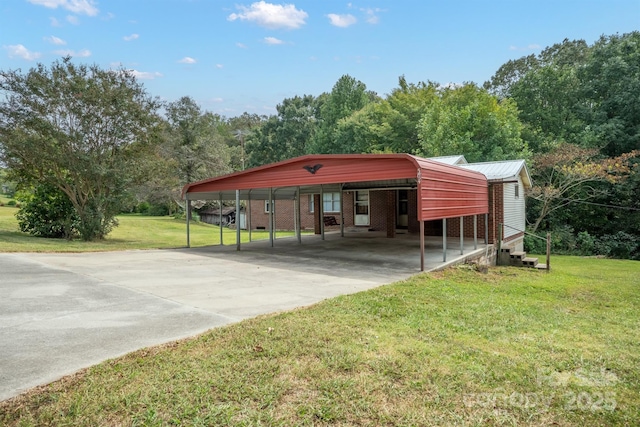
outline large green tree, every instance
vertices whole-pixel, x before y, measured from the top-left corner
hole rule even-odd
[[[177,174],[182,185],[183,184],[223,174],[230,171],[230,153],[225,139],[226,127],[226,120],[221,116],[208,112],[203,112],[199,105],[191,97],[183,97],[166,105],[167,120],[169,125],[168,133],[171,156],[177,163]]]
[[[0,104],[0,158],[8,168],[12,177],[24,187],[37,183],[48,184],[60,190],[69,198],[78,216],[78,231],[83,239],[90,240],[104,237],[116,223],[115,216],[120,210],[122,201],[128,187],[139,178],[137,165],[155,134],[154,130],[158,121],[156,113],[159,103],[148,95],[132,74],[124,70],[106,70],[94,65],[75,65],[69,56],[48,66],[40,64],[23,74],[20,70],[0,71],[0,88],[4,96]]]
[[[521,137],[521,126],[515,104],[509,100],[498,101],[496,97],[472,83],[458,87],[446,88],[429,104],[418,125],[418,133],[420,140],[419,154],[429,157],[436,156],[464,154],[469,162],[489,161],[522,158],[526,158],[530,155],[528,149]]]
[[[277,114],[270,117],[258,128],[253,130],[248,137],[247,149],[249,153],[249,166],[256,166],[279,161],[309,153],[309,143],[316,131],[317,121],[317,101],[311,94],[284,99],[276,108]]]
[[[321,95],[318,100],[317,128],[308,148],[309,153],[332,153],[336,154],[352,152],[350,147],[342,145],[342,141],[338,140],[336,133],[336,128],[340,120],[344,119],[363,108],[368,104],[379,99],[373,92],[367,90],[365,84],[348,75],[343,75],[336,83],[330,93]]]

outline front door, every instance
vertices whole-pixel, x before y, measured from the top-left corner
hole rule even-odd
[[[369,206],[369,191],[356,191],[355,194],[355,207],[354,205],[355,215],[354,222],[356,226],[366,226],[370,225]]]

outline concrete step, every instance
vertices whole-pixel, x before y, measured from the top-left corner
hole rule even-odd
[[[534,267],[537,269],[542,270],[546,270],[547,266],[547,265],[543,263],[539,263]]]
[[[526,257],[522,259],[522,265],[525,267],[535,268],[538,264],[538,258]]]

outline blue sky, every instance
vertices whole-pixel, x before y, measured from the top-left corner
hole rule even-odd
[[[541,1],[357,0],[352,2],[328,0],[266,1],[188,0],[0,0],[0,69],[28,69],[39,62],[47,64],[68,53],[76,62],[95,63],[105,68],[122,66],[135,72],[150,94],[169,101],[190,95],[205,109],[230,117],[244,113],[273,114],[277,104],[287,97],[328,92],[342,75],[348,74],[365,83],[369,89],[383,96],[397,86],[398,76],[405,75],[408,82],[433,81],[443,84],[471,81],[482,84],[506,61],[533,53],[564,39],[585,39],[590,45],[601,35],[620,34],[640,29],[640,0],[567,0]]]

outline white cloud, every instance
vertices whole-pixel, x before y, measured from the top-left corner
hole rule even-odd
[[[265,37],[264,40],[265,43],[271,45],[277,45],[284,44],[284,41],[281,40],[274,37]]]
[[[223,64],[217,64],[214,66],[218,69],[220,69],[224,68],[224,65]]]
[[[60,56],[83,57],[87,57],[91,56],[91,51],[87,50],[89,49],[85,49],[75,52],[77,51],[67,49],[65,50],[58,50],[54,51],[55,54]]]
[[[236,7],[242,12],[230,14],[227,19],[231,21],[239,20],[253,22],[260,26],[272,29],[284,28],[287,29],[297,29],[304,25],[308,14],[302,10],[297,10],[294,4],[277,5],[260,1],[252,3],[249,7],[241,5]]]
[[[60,27],[62,26],[58,20],[58,19],[54,17],[50,17],[50,23],[52,27]]]
[[[222,103],[224,101],[223,98],[218,97],[216,98],[211,99],[212,102],[217,103]]]
[[[79,20],[77,16],[73,15],[68,15],[66,18],[66,20],[70,23],[74,25],[78,25],[79,24]]]
[[[134,33],[128,36],[124,36],[123,39],[123,40],[127,41],[131,41],[135,40],[139,38],[139,34]]]
[[[29,51],[26,47],[21,44],[17,45],[12,45],[2,47],[7,50],[9,58],[14,58],[16,57],[31,61],[38,59],[42,54],[38,52],[33,52]]]
[[[247,49],[248,48],[245,44],[238,42],[237,41],[236,46],[243,49]]]
[[[92,0],[28,0],[31,4],[39,5],[53,9],[60,7],[76,14],[84,14],[90,16],[96,16],[99,11],[95,6],[95,2]]]
[[[183,58],[178,61],[179,63],[190,64],[195,64],[197,61],[193,58],[187,56]]]
[[[52,44],[57,45],[66,45],[66,41],[63,40],[55,36],[50,36],[48,37],[43,37],[44,40]]]
[[[329,18],[331,25],[343,28],[349,27],[357,22],[357,19],[353,15],[349,14],[342,15],[334,14],[328,14],[327,17]]]
[[[162,73],[156,72],[144,72],[136,70],[130,70],[130,71],[137,79],[148,80],[152,80],[158,77],[163,77]]]
[[[375,24],[379,23],[380,18],[377,15],[377,13],[382,11],[383,10],[378,8],[374,9],[368,8],[364,9],[364,8],[360,10],[365,13],[365,21],[370,24]]]

